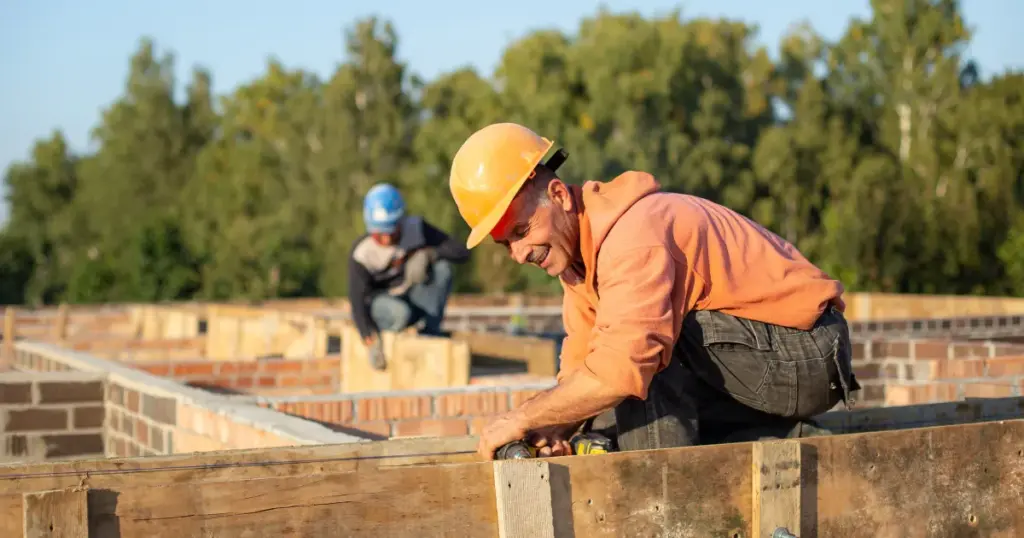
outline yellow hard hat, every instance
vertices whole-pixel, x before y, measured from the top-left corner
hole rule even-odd
[[[450,190],[463,219],[472,229],[467,241],[467,248],[473,248],[489,234],[500,220],[516,195],[554,143],[521,125],[513,123],[495,123],[474,132],[462,145],[454,157],[449,182]],[[554,156],[549,162],[555,169],[565,159],[564,151],[560,153],[556,164]]]

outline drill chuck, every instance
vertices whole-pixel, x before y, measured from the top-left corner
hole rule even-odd
[[[517,441],[507,444],[499,448],[495,455],[496,459],[502,460],[513,459],[530,459],[536,457],[537,452],[536,448],[530,446],[523,441]]]

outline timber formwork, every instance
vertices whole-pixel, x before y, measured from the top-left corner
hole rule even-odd
[[[142,458],[88,460],[0,466],[0,536],[97,538],[174,537],[349,537],[353,536],[550,537],[768,537],[784,528],[796,537],[1012,537],[1024,535],[1024,397],[828,413],[821,421],[839,434],[808,438],[502,462],[477,461],[474,437],[422,438],[304,447],[229,451]]]

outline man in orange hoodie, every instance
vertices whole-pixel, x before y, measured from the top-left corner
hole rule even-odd
[[[842,285],[809,262],[791,244],[742,215],[710,201],[690,195],[662,192],[654,177],[644,172],[627,172],[608,182],[588,182],[581,187],[564,184],[555,173],[566,155],[560,149],[546,162],[541,162],[554,144],[520,124],[500,123],[484,127],[466,140],[454,158],[449,187],[461,214],[472,230],[466,245],[471,249],[489,234],[520,264],[532,264],[559,278],[564,289],[563,320],[565,331],[557,385],[491,421],[481,432],[478,450],[483,457],[492,458],[495,450],[508,442],[526,438],[545,455],[569,454],[567,439],[588,419],[613,409],[619,450],[650,449],[743,439],[738,432],[762,429],[798,436],[805,421],[843,401],[850,406],[850,392],[860,388],[852,375],[849,328],[843,316]]]

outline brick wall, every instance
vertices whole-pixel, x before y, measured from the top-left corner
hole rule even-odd
[[[470,387],[425,391],[403,391],[315,397],[263,398],[263,405],[287,413],[383,437],[430,436],[449,436],[477,434],[485,418],[514,408],[541,390],[552,386],[553,382],[536,384],[500,387]]]
[[[152,395],[145,392],[126,387],[120,383],[108,382],[106,403],[107,433],[106,455],[113,457],[128,457],[169,454],[174,453],[176,418],[176,401],[170,398]]]
[[[270,358],[239,361],[183,360],[154,362],[150,361],[126,363],[130,366],[151,374],[176,380],[198,387],[230,392],[240,392],[268,395],[328,394],[338,392],[340,385],[340,356],[332,356],[321,359],[276,359]]]
[[[104,452],[104,384],[101,376],[69,372],[0,372],[0,460],[36,461],[81,456],[102,456]]]
[[[947,340],[872,340],[855,343],[854,348],[854,367],[859,381],[864,388],[859,397],[858,407],[871,407],[954,401],[966,398],[1024,396],[1024,346],[994,342],[958,342]]]
[[[32,342],[17,342],[18,365],[92,373],[106,389],[101,388],[98,399],[101,420],[105,419],[98,432],[105,432],[106,446],[101,445],[97,453],[112,456],[143,456],[213,450],[354,442],[365,438],[342,433],[315,423],[256,405],[247,398],[240,399],[196,389],[170,379],[158,377],[120,363],[61,348],[56,345]],[[44,375],[75,375],[50,373]]]

